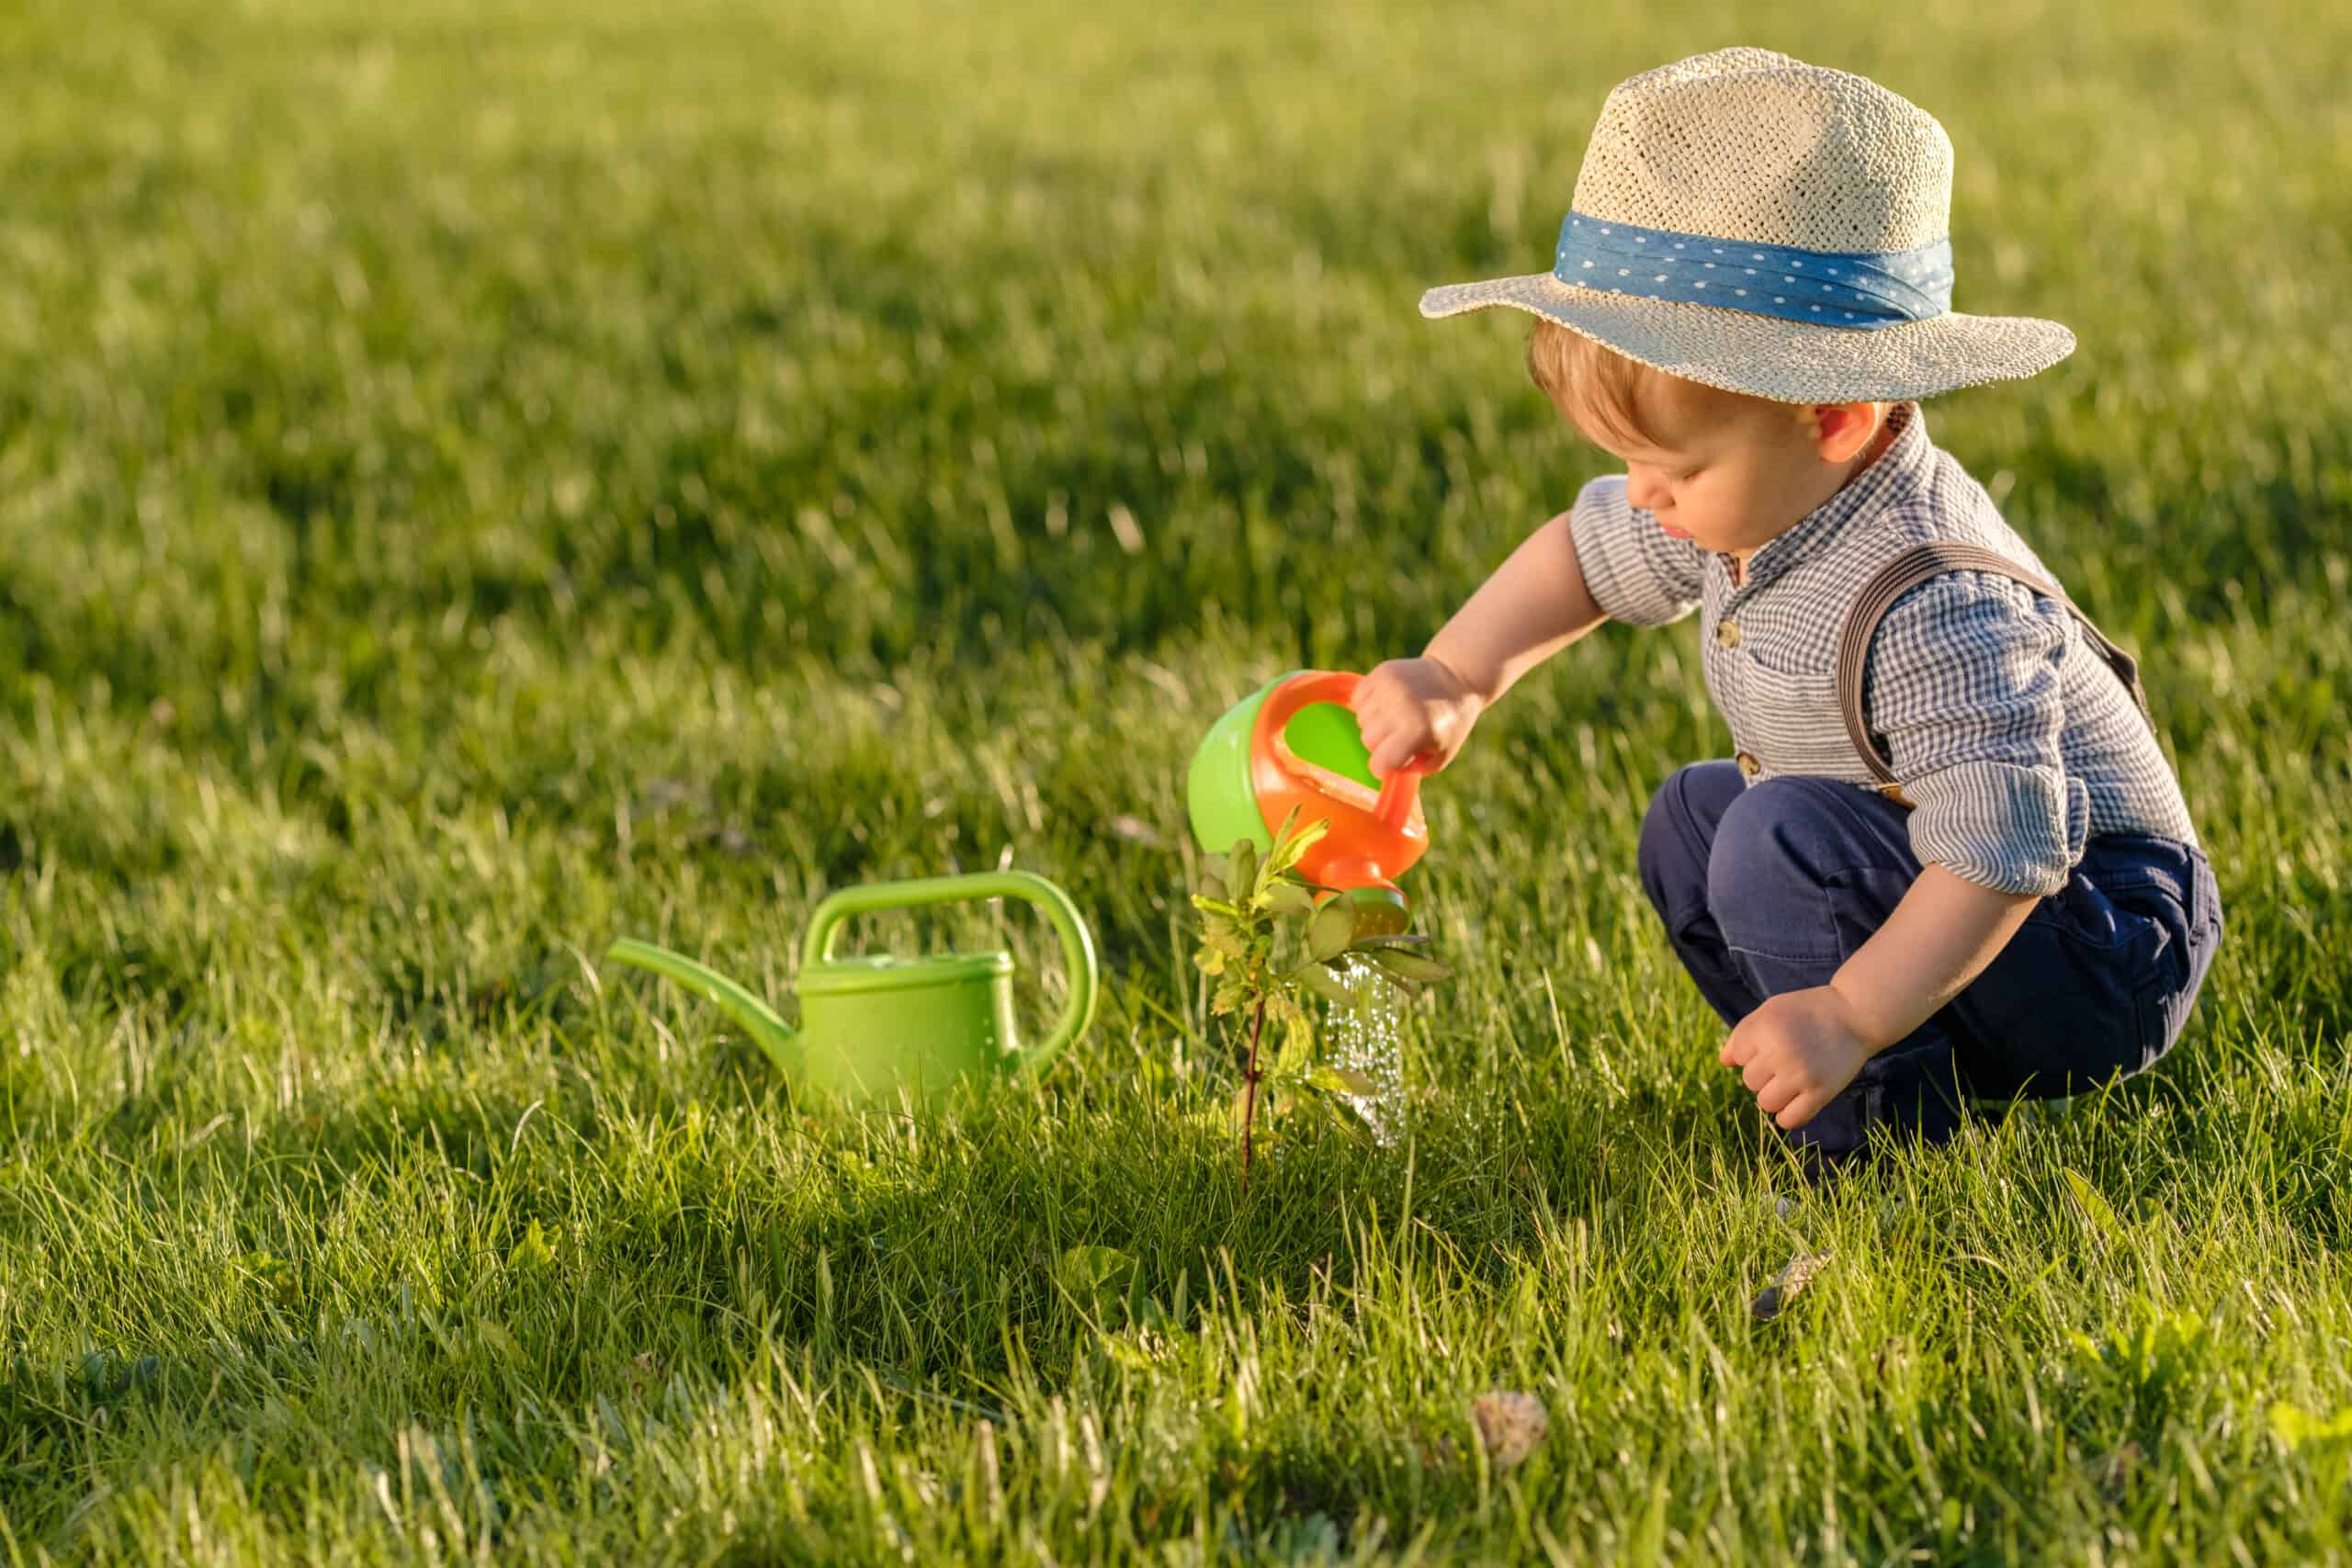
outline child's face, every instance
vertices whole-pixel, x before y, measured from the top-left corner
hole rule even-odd
[[[1826,501],[1844,477],[1840,465],[1825,456],[1810,407],[1697,393],[1644,399],[1643,422],[1655,440],[1626,446],[1631,437],[1581,429],[1587,439],[1626,462],[1628,502],[1651,512],[1668,534],[1690,539],[1708,551],[1744,556],[1788,529]]]

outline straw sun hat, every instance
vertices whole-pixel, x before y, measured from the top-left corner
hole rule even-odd
[[[1651,367],[1693,381],[1788,402],[1896,400],[2038,373],[2073,351],[2074,334],[2052,321],[1952,313],[1949,219],[1952,147],[1935,118],[1866,78],[1746,47],[1702,54],[1632,77],[1608,95],[1585,155],[1552,272],[1433,288],[1419,302],[1431,319],[1503,304],[1535,313]]]

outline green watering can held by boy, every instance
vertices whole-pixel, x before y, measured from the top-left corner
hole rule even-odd
[[[1091,1023],[1099,976],[1091,936],[1075,907],[1056,885],[1026,872],[1001,872],[904,881],[847,889],[831,895],[818,906],[807,934],[800,974],[801,1027],[796,1033],[766,1002],[737,983],[674,952],[627,938],[614,943],[608,957],[665,976],[708,999],[748,1032],[782,1073],[851,1103],[887,1102],[905,1088],[918,1101],[937,1102],[960,1080],[1032,1079]],[[1017,1041],[1012,999],[1013,957],[1004,951],[906,958],[887,954],[835,959],[831,951],[843,921],[854,914],[993,897],[1017,897],[1036,906],[1060,939],[1069,992],[1060,1020],[1042,1043],[1023,1049]]]

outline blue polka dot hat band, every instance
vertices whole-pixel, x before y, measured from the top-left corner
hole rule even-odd
[[[1933,319],[1950,310],[1953,274],[1949,239],[1910,250],[1883,253],[1837,253],[1741,242],[1599,220],[1572,210],[1562,224],[1554,275],[1561,282],[1628,297],[1701,304],[1835,327],[1872,330]]]

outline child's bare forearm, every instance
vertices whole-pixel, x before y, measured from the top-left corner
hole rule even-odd
[[[1957,995],[2004,949],[2038,900],[2034,895],[2008,893],[1974,885],[1940,865],[1928,864],[1882,927],[1841,965],[1829,985],[1845,1001],[1862,1041],[1874,1052],[1901,1040]]]
[[[1424,656],[1447,665],[1487,704],[1499,698],[1521,675],[1597,626],[1605,616],[1587,589],[1564,512],[1535,532],[1489,577],[1429,644]]]

